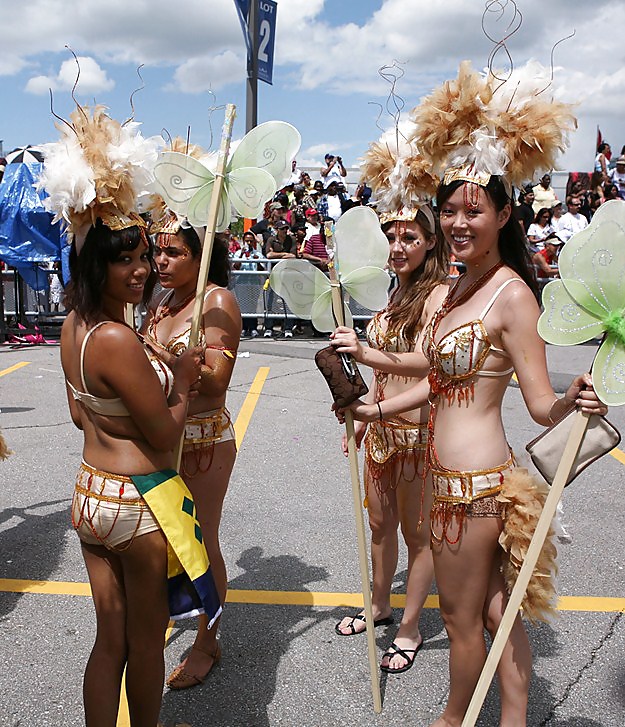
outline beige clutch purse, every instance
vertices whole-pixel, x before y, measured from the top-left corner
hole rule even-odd
[[[526,445],[526,449],[536,467],[547,482],[551,485],[555,476],[566,443],[573,424],[573,416],[577,410],[573,409],[562,417],[552,426]],[[618,430],[601,415],[592,415],[589,420],[585,435],[566,483],[567,486],[582,471],[593,462],[610,451],[620,443],[621,436]]]

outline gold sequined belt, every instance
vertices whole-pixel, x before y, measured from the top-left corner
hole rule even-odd
[[[469,504],[475,500],[497,494],[501,491],[504,479],[504,473],[516,466],[512,455],[504,464],[488,469],[469,471],[457,471],[432,467],[431,471],[432,477],[434,499],[439,502],[462,503]]]
[[[126,505],[147,506],[130,477],[99,470],[82,461],[74,488],[77,493],[100,501]],[[86,475],[87,479],[86,487],[82,483]]]

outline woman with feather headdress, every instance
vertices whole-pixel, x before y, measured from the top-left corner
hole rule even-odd
[[[436,197],[442,232],[456,258],[467,266],[431,319],[423,336],[423,351],[429,362],[429,376],[409,390],[379,404],[355,403],[351,407],[357,420],[376,421],[430,403],[428,461],[433,483],[431,542],[441,611],[450,642],[450,692],[445,710],[431,727],[460,727],[486,657],[484,629],[495,635],[507,602],[507,594],[516,577],[546,497],[546,486],[518,467],[506,439],[502,421],[502,402],[511,374],[515,371],[532,419],[547,427],[576,405],[588,413],[605,413],[606,409],[596,396],[589,374],[576,377],[563,398],[556,396],[549,381],[544,343],[537,332],[538,309],[535,278],[520,227],[512,217],[512,187],[552,166],[575,122],[569,107],[541,94],[550,81],[534,63],[514,73],[503,86],[496,78],[475,73],[465,61],[456,80],[445,82],[414,110],[415,142],[443,178]],[[520,615],[516,620],[500,661],[501,725],[525,725],[532,653]],[[555,571],[555,546],[552,538],[545,546],[523,603],[524,615],[533,620],[547,617],[557,602],[551,577]],[[334,340],[339,349],[367,362],[349,334],[338,328]],[[385,364],[376,360],[377,367],[398,375],[412,371],[400,355],[387,355]]]
[[[356,423],[357,443],[364,438],[365,450],[364,484],[372,538],[373,593],[372,598],[374,625],[392,624],[390,593],[397,564],[399,525],[407,548],[406,604],[399,629],[381,662],[381,669],[389,673],[401,673],[411,668],[424,640],[419,629],[420,614],[434,578],[429,542],[428,516],[431,497],[431,483],[425,471],[428,407],[424,406],[383,422]],[[398,283],[386,308],[376,314],[367,327],[367,337],[372,355],[379,352],[412,351],[419,347],[424,325],[445,296],[448,258],[447,246],[437,235],[435,220],[429,201],[438,184],[429,166],[406,137],[414,130],[411,124],[403,123],[371,145],[364,158],[362,173],[374,189],[381,226],[389,241],[389,266],[396,276]],[[374,383],[366,399],[376,405],[414,385],[414,379],[385,373],[375,369],[375,360],[367,361],[374,368]],[[364,613],[342,619],[335,631],[344,637],[366,630]],[[421,377],[427,373],[427,366],[413,375]],[[343,450],[347,455],[347,442],[343,436]]]
[[[69,311],[61,332],[61,357],[71,418],[84,435],[83,458],[75,480],[71,512],[89,577],[96,615],[97,635],[85,670],[83,690],[86,726],[112,727],[116,726],[123,672],[132,727],[157,727],[164,675],[163,645],[170,614],[168,599],[168,569],[178,562],[169,549],[171,523],[189,516],[170,510],[168,527],[147,501],[149,488],[153,493],[170,482],[179,494],[187,490],[177,476],[172,476],[173,452],[182,435],[188,401],[198,384],[200,348],[192,350],[178,359],[173,371],[164,365],[125,321],[126,305],[146,302],[157,278],[145,222],[138,213],[140,196],[152,180],[150,170],[157,158],[158,141],[141,137],[135,122],[121,125],[108,116],[103,107],[93,109],[78,107],[61,127],[61,141],[48,145],[40,184],[48,193],[46,205],[67,223],[72,240],[69,263],[71,276],[66,298]]]

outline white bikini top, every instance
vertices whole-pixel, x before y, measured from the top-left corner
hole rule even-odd
[[[95,413],[105,416],[129,416],[129,413],[121,398],[105,398],[94,396],[88,392],[84,376],[84,355],[87,342],[93,332],[106,323],[111,323],[115,321],[102,321],[94,326],[86,333],[81,346],[80,357],[80,374],[83,391],[78,390],[66,379],[67,384],[75,400],[81,403]],[[145,345],[142,337],[134,332],[142,343],[145,352],[158,377],[165,396],[168,397],[173,387],[174,379],[172,371]]]
[[[476,320],[464,324],[446,333],[438,343],[433,340],[433,322],[436,316],[431,320],[424,336],[423,350],[434,368],[450,383],[467,379],[473,376],[486,376],[495,377],[506,376],[515,371],[513,367],[500,371],[483,370],[482,367],[489,353],[493,352],[507,357],[507,353],[502,349],[494,347],[490,341],[483,320],[504,288],[510,283],[523,281],[517,277],[507,279],[497,289]]]

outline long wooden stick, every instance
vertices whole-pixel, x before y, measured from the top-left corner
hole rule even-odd
[[[202,251],[193,309],[189,343],[190,348],[198,344],[205,295],[218,215],[221,195],[223,189],[225,169],[227,162],[236,110],[235,105],[229,103],[226,107],[220,147],[218,155],[214,182],[208,214],[208,219],[202,246]],[[176,455],[177,470],[180,470],[184,437],[184,431]]]
[[[509,600],[463,721],[461,727],[474,727],[507,641],[550,527],[566,483],[588,426],[589,415],[577,411],[574,421],[549,493]]]
[[[373,701],[374,711],[379,714],[382,710],[381,694],[378,673],[376,645],[369,572],[369,565],[363,513],[361,505],[362,499],[360,484],[359,467],[355,436],[353,414],[348,409],[345,413],[345,421],[347,440],[348,458],[350,469],[354,513],[356,524],[360,573],[366,623],[366,632],[370,673],[371,689]],[[344,310],[337,270],[333,263],[329,264],[329,272],[331,284],[332,304],[335,318],[339,325],[345,325]],[[331,228],[326,227],[326,238],[331,238]]]

